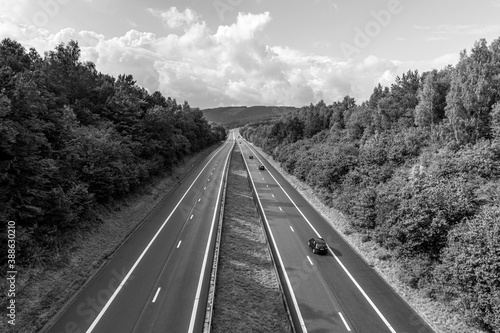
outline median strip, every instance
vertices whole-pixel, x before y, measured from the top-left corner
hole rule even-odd
[[[274,270],[263,229],[257,213],[239,148],[235,147],[231,161],[227,184],[227,192],[221,238],[218,269],[211,332],[240,332],[250,330],[264,332],[290,332],[291,328],[282,299],[279,283]]]

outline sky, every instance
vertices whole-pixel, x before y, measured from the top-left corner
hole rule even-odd
[[[360,103],[368,99],[376,85],[390,86],[397,77],[410,70],[426,71],[456,64],[461,51],[471,49],[476,41],[483,38],[489,43],[500,37],[500,0],[243,0],[0,0],[0,39],[9,38],[16,40],[27,49],[33,47],[42,55],[60,43],[77,40],[81,49],[81,60],[94,62],[98,71],[116,77],[120,74],[132,74],[137,83],[152,92],[157,91],[182,103],[186,101],[193,107],[205,108],[238,105],[279,105],[299,107],[322,101],[330,105],[348,95]]]

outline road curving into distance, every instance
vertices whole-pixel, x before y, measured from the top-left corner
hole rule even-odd
[[[296,332],[311,332],[408,333],[412,332],[423,333],[434,332],[428,324],[364,261],[322,217],[264,158],[243,139],[238,139],[257,197],[277,264],[281,266],[281,280],[293,318]],[[306,242],[313,237],[323,237],[329,246],[329,252],[326,256],[313,254]],[[259,165],[264,165],[265,170],[259,170]]]
[[[219,219],[220,204],[224,175],[227,169],[229,157],[235,142],[234,131],[220,148],[207,156],[147,218],[114,254],[110,260],[64,307],[42,331],[53,333],[165,332],[202,332],[204,324],[217,224]]]

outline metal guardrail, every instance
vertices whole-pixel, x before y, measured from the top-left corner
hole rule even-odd
[[[279,283],[278,283],[286,310],[289,318],[290,326],[290,332],[297,333],[302,332],[300,322],[295,309],[288,304],[293,304],[291,293],[286,286],[283,268],[275,258],[277,254],[275,249],[277,244],[273,244],[272,238],[270,235],[269,225],[260,202],[247,165],[244,155],[242,153],[242,157],[247,174],[247,177],[257,211],[260,217],[260,221],[266,236],[266,243],[268,247],[276,274],[278,277]]]

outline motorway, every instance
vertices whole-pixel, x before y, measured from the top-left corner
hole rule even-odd
[[[109,261],[93,278],[89,280],[79,293],[67,303],[42,331],[57,333],[164,332],[202,332],[204,324],[216,232],[219,215],[222,187],[228,161],[235,141],[232,131],[225,143],[196,166],[146,219],[115,253]]]
[[[398,333],[425,333],[433,331],[411,307],[365,262],[300,194],[251,146],[241,138],[238,142],[251,177],[253,185],[269,236],[270,243],[292,315],[296,332],[348,332],[377,333],[381,332]],[[327,255],[314,255],[306,242],[313,237],[323,237],[331,249]],[[259,170],[258,164],[264,165],[266,170]],[[250,160],[249,155],[255,156]]]

